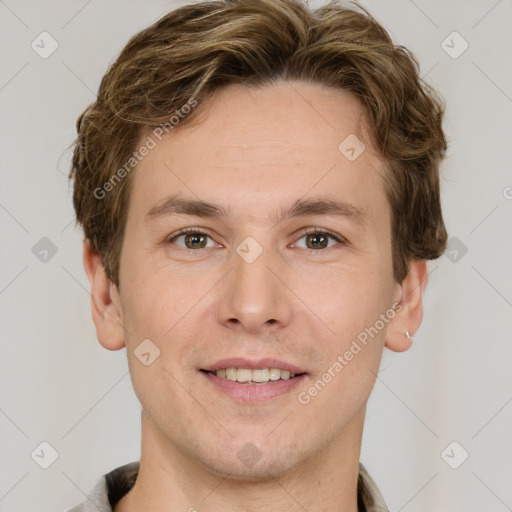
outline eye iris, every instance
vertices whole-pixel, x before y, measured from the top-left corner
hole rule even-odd
[[[327,247],[328,243],[328,236],[322,233],[314,233],[307,235],[307,240],[309,241],[313,239],[317,240],[321,238],[323,242],[317,243],[313,242],[312,246],[314,247],[309,247],[311,245],[308,243],[309,248],[316,248],[320,247],[324,248]]]
[[[190,233],[185,235],[185,245],[189,248],[204,248],[206,243],[206,236],[201,234],[194,233]],[[204,243],[198,244],[193,242],[200,240]]]
[[[316,233],[310,233],[305,235],[307,240],[307,244],[308,248],[318,249],[319,248],[324,248],[328,247],[328,241],[330,236],[321,232]],[[199,233],[185,233],[184,236],[185,246],[190,249],[199,248],[205,248],[207,241],[207,236],[203,234]]]

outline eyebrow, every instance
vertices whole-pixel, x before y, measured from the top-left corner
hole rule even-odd
[[[277,222],[291,218],[316,215],[343,217],[360,224],[365,224],[368,218],[364,209],[349,203],[328,197],[320,196],[307,199],[298,199],[290,206],[281,206],[278,216],[274,213],[269,216],[270,220]],[[205,218],[224,219],[229,217],[229,211],[220,205],[204,201],[175,196],[171,196],[161,204],[153,207],[145,214],[144,223],[151,223],[160,218],[175,215],[185,215]]]

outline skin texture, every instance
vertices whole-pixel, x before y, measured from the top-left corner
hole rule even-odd
[[[375,382],[384,346],[399,353],[412,346],[404,331],[414,334],[422,321],[422,294],[427,281],[425,260],[414,262],[403,284],[393,282],[391,251],[391,218],[382,180],[383,163],[371,149],[361,105],[350,93],[304,82],[280,82],[274,85],[250,89],[236,85],[215,92],[198,121],[167,134],[133,172],[134,179],[120,264],[120,291],[108,281],[98,255],[84,243],[84,265],[90,282],[92,314],[100,343],[111,351],[126,347],[132,381],[142,407],[142,437],[141,468],[135,487],[117,504],[116,511],[155,510],[270,510],[333,510],[357,511],[356,484],[366,403]],[[239,403],[220,391],[199,370],[223,358],[236,356],[254,359],[271,356],[297,365],[309,374],[290,392],[263,403]],[[325,196],[356,205],[368,215],[364,224],[341,216],[315,215],[278,221],[270,216],[297,200]],[[359,333],[376,322],[396,301],[402,308],[306,406],[298,401],[298,393],[308,389],[346,351]],[[229,216],[220,220],[185,215],[161,217],[147,224],[145,214],[172,194],[217,203],[229,209]],[[337,148],[349,134],[355,134],[366,144],[366,151],[351,163]],[[144,366],[133,354],[138,345],[147,337],[162,351],[150,366]],[[264,250],[256,260],[248,264],[235,250],[248,235],[254,238]],[[185,247],[185,236],[169,241],[180,228],[194,228],[208,235],[206,246],[192,240],[192,250]],[[343,245],[332,238],[320,248],[314,248],[315,236],[302,233],[306,228],[324,228],[348,242]],[[250,441],[262,457],[250,468],[236,454]]]

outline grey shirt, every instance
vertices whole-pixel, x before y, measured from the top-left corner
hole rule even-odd
[[[112,512],[114,507],[120,500],[133,486],[136,480],[139,469],[139,462],[133,462],[117,468],[101,477],[84,501],[76,506],[66,512]],[[360,462],[357,492],[359,512],[390,512],[381,493],[363,465]]]

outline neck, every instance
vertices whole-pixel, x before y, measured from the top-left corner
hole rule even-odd
[[[301,512],[305,511],[318,512],[336,509],[345,512],[357,512],[357,484],[364,415],[364,409],[345,429],[340,437],[297,466],[278,476],[255,480],[231,478],[229,474],[218,474],[174,445],[169,445],[169,440],[162,435],[146,415],[142,412],[142,439],[140,468],[136,483],[130,492],[123,497],[115,508],[115,512],[134,512],[142,510],[151,510],[155,512],[168,512],[173,510],[211,512],[230,510],[244,510],[251,512],[263,509],[276,511]]]

